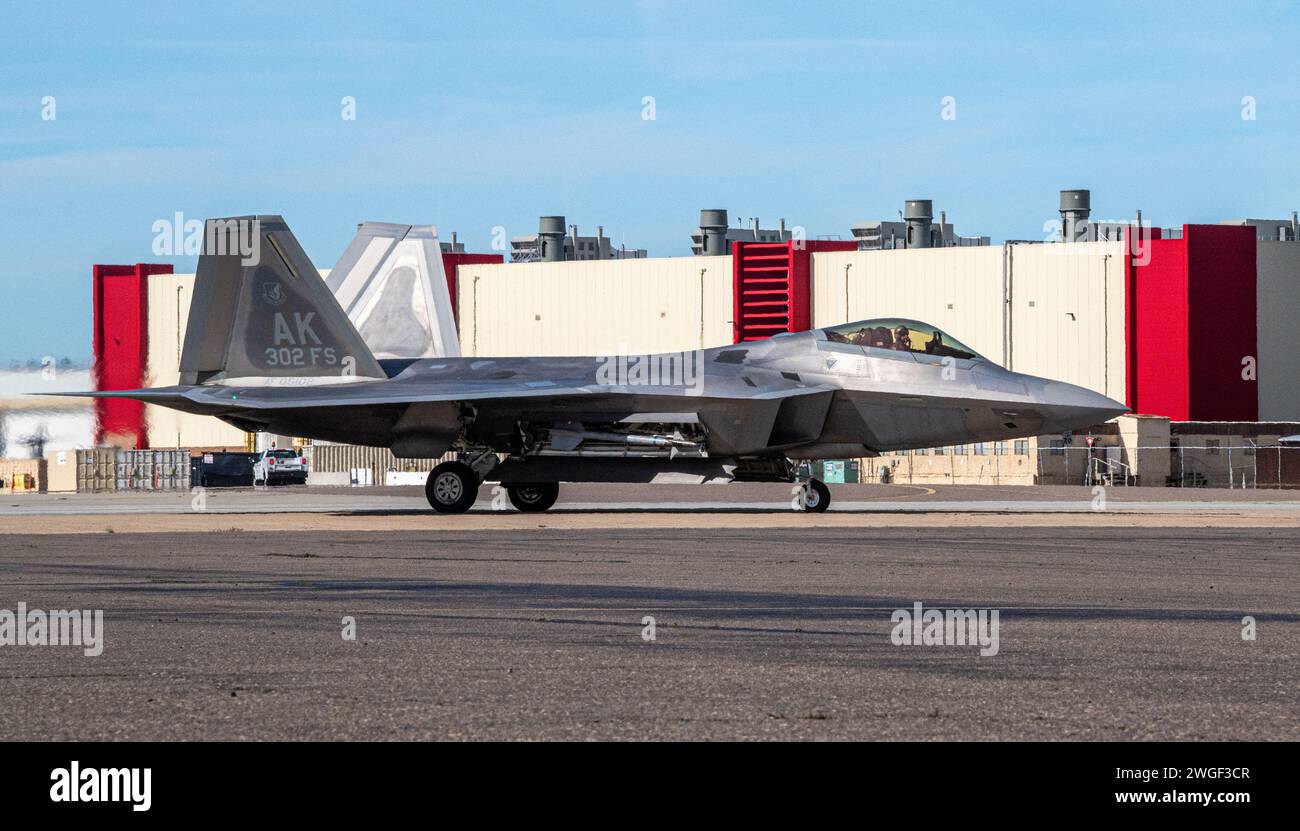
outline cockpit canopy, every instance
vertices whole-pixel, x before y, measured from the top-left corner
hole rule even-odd
[[[902,319],[875,319],[848,323],[822,329],[827,341],[857,345],[864,347],[912,352],[941,357],[984,360],[982,356],[934,326],[914,320]]]

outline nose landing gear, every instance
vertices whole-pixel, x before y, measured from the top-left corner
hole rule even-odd
[[[805,512],[817,513],[824,512],[828,509],[831,502],[831,495],[828,487],[818,479],[809,479],[802,487],[800,495],[800,501]]]

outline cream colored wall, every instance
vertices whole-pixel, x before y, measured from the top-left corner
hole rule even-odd
[[[466,356],[562,356],[683,351],[732,343],[732,275],[731,256],[511,264],[462,265],[458,267],[458,304],[461,347]]]
[[[918,250],[896,250],[813,253],[812,258],[812,325],[817,328],[872,318],[901,317],[919,320],[936,326],[994,362],[1004,362],[1004,343],[1002,327],[1002,248],[988,246]]]
[[[176,384],[179,380],[179,362],[195,279],[193,274],[158,274],[149,277],[147,287],[148,329],[146,382],[148,386],[163,386]],[[151,448],[243,446],[244,433],[211,417],[188,414],[155,405],[145,405],[147,435]]]
[[[1008,368],[1086,387],[1120,401],[1125,400],[1126,372],[1124,243],[1092,242],[1064,244],[1022,244],[1009,246],[1009,290],[1011,359]]]
[[[1037,474],[1037,459],[1033,452],[1018,455],[1011,452],[1001,455],[954,455],[949,447],[944,455],[916,455],[913,451],[902,455],[865,458],[860,461],[861,479],[864,483],[879,482],[880,468],[885,467],[892,468],[892,482],[899,484],[939,485],[944,484],[989,485],[1034,485]]]
[[[1300,352],[1300,328],[1295,319],[1295,310],[1300,293],[1300,245],[1294,242],[1258,241],[1257,249],[1257,328],[1259,419],[1263,421],[1300,421],[1300,385],[1296,381],[1293,367]]]

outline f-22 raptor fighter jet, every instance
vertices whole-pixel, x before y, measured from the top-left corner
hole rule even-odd
[[[998,440],[1080,429],[1127,412],[1120,403],[1081,387],[1003,369],[931,325],[904,319],[862,321],[714,348],[668,354],[577,357],[484,357],[376,359],[279,215],[208,221],[182,355],[179,386],[89,393],[94,396],[127,398],[221,419],[241,429],[390,448],[398,458],[435,458],[454,451],[457,459],[437,465],[426,480],[427,501],[440,514],[469,511],[483,481],[500,481],[518,510],[543,511],[556,501],[560,482],[614,482],[757,480],[794,482],[800,460],[873,456],[883,451]],[[814,479],[799,491],[804,510],[826,511],[831,492]],[[221,245],[223,234],[256,233],[255,245]]]

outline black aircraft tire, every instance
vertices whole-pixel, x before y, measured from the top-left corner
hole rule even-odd
[[[521,512],[543,512],[552,507],[558,498],[559,483],[544,483],[515,484],[506,486],[508,496],[512,504]]]
[[[831,502],[831,495],[828,487],[818,479],[810,479],[807,483],[803,500],[805,512],[821,513],[827,510]]]
[[[425,491],[427,500],[435,512],[447,514],[457,514],[467,512],[477,499],[479,482],[478,478],[472,469],[462,462],[451,461],[440,464],[431,471],[426,482]]]

